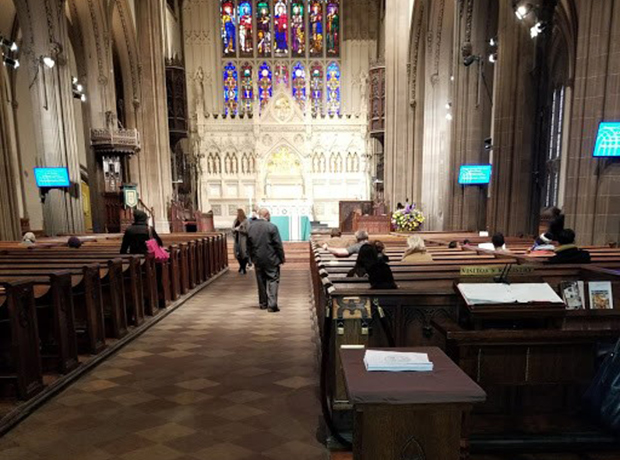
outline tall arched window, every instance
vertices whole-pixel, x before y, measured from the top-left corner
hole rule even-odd
[[[259,70],[259,76],[258,80],[260,105],[261,109],[263,108],[272,96],[272,73],[271,68],[267,62],[263,62]]]
[[[328,114],[332,116],[339,114],[340,110],[340,70],[339,65],[335,62],[331,62],[327,68],[327,108]]]
[[[288,55],[288,27],[287,0],[276,0],[274,3],[274,38],[275,36],[274,45],[274,54],[279,57]]]
[[[242,109],[244,112],[251,113],[252,111],[252,107],[254,95],[253,87],[252,70],[252,65],[249,63],[245,63],[241,69],[241,80],[240,78],[241,96]]]
[[[327,3],[326,26],[326,51],[328,56],[336,57],[339,56],[340,38],[340,9],[339,0],[332,0]]]
[[[271,57],[271,14],[269,2],[266,0],[258,0],[256,9],[257,19],[257,49],[259,57]]]
[[[313,115],[326,112],[333,116],[339,114],[341,105],[341,70],[340,66],[341,44],[341,26],[343,10],[341,0],[219,0],[220,14],[220,30],[223,58],[221,63],[224,74],[223,86],[226,113],[245,113],[256,109],[252,98],[258,96],[261,109],[269,101],[275,88],[282,86],[288,88],[303,110],[311,110]],[[232,67],[238,72],[236,79]]]
[[[239,24],[238,28],[239,32],[239,54],[243,57],[253,57],[253,22],[252,5],[250,1],[245,0],[238,3],[238,12]]]
[[[323,66],[319,63],[314,63],[311,68],[311,74],[310,87],[311,95],[312,113],[316,115],[322,111],[323,108],[324,80]]]
[[[305,10],[303,1],[292,1],[291,6],[291,49],[293,57],[300,57],[305,55],[305,18],[304,14]]]
[[[230,61],[225,67],[223,72],[224,84],[224,88],[225,114],[237,114],[238,98],[238,74],[235,65]]]
[[[561,170],[561,157],[563,145],[563,136],[564,114],[565,92],[564,86],[560,86],[553,90],[551,105],[551,115],[548,146],[545,161],[545,175],[543,196],[544,206],[557,206],[560,182]]]
[[[313,57],[322,56],[323,52],[323,3],[319,0],[311,0],[309,15],[310,33],[310,56]]]
[[[306,74],[304,66],[301,62],[297,62],[293,69],[293,96],[303,111],[305,109],[306,97]]]
[[[233,56],[236,52],[236,25],[235,10],[233,2],[229,0],[222,0],[220,8],[221,18],[221,26],[222,48],[224,56]]]

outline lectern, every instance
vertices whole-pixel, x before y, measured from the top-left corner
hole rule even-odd
[[[475,403],[485,402],[486,393],[437,347],[417,347],[389,349],[393,351],[427,353],[434,366],[433,372],[367,372],[363,361],[365,350],[355,349],[341,349],[341,357],[349,399],[354,408],[353,460],[400,460],[407,458],[454,460],[461,458],[462,438],[466,436],[462,421]]]

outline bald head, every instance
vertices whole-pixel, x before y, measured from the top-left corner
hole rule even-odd
[[[258,212],[259,218],[269,221],[270,221],[270,213],[268,209],[266,208],[261,208]]]

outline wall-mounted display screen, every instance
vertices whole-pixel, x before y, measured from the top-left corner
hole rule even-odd
[[[460,185],[472,185],[489,184],[491,177],[492,165],[461,165],[460,170],[458,181]]]
[[[34,169],[35,178],[37,186],[42,188],[45,187],[49,188],[58,187],[69,187],[70,183],[68,171],[67,167],[38,167]]]
[[[599,126],[596,142],[593,155],[595,157],[620,157],[620,122],[601,122]]]

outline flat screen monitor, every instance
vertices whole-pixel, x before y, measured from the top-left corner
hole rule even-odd
[[[489,184],[491,176],[492,165],[461,165],[460,170],[458,182],[462,185],[472,185]]]
[[[68,171],[67,167],[38,167],[34,168],[35,178],[37,186],[43,188],[69,187],[70,183]]]
[[[596,157],[620,157],[620,122],[601,122],[598,131],[593,156]]]

